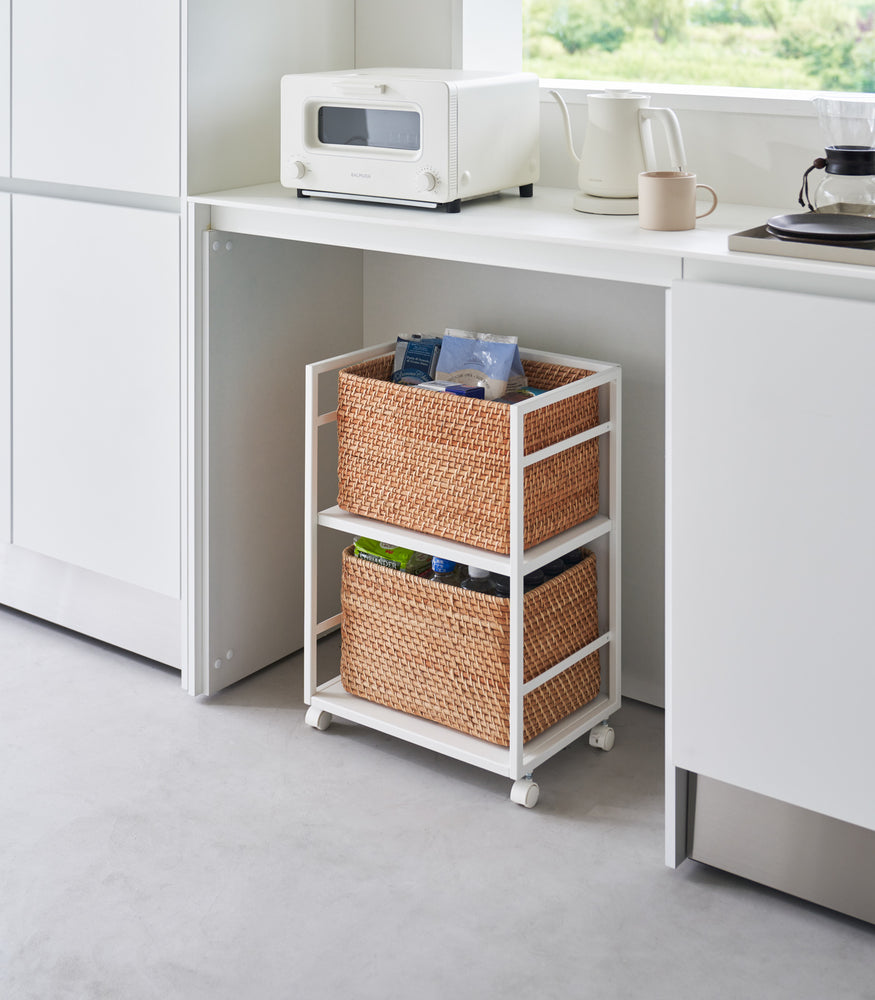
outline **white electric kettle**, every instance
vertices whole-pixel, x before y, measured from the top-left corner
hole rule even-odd
[[[649,108],[650,96],[620,90],[587,94],[588,122],[580,157],[574,150],[571,124],[566,104],[559,93],[553,89],[551,93],[559,105],[563,116],[569,150],[579,164],[578,179],[579,192],[574,199],[573,206],[575,210],[594,214],[633,215],[638,213],[637,193],[639,172],[658,169],[651,131],[651,120],[659,120],[665,128],[672,170],[686,170],[686,157],[677,116],[669,108]]]

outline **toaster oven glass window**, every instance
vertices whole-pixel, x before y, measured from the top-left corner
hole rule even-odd
[[[320,106],[318,114],[318,139],[322,144],[375,147],[387,149],[416,150],[420,149],[420,114],[414,111],[350,107]]]

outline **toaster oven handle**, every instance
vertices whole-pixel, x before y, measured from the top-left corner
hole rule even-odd
[[[337,89],[343,93],[353,95],[372,96],[376,94],[383,94],[387,88],[387,84],[368,82],[345,82],[337,83]]]

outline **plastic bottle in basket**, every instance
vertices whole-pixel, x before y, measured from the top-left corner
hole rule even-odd
[[[543,567],[543,571],[547,579],[551,579],[563,573],[567,567],[562,558],[559,558],[548,563]]]
[[[492,574],[492,579],[495,595],[500,597],[507,598],[510,596],[510,581],[509,577],[496,574]],[[541,584],[545,582],[546,578],[544,572],[539,569],[525,575],[523,582],[523,587],[524,593],[528,593]]]
[[[434,581],[455,586],[459,585],[461,578],[461,573],[460,569],[454,561],[444,559],[437,557],[433,557],[432,562],[432,572],[428,574],[427,578]]]
[[[491,594],[495,594],[495,588],[489,571],[473,566],[469,566],[467,575],[461,580],[461,586],[465,589],[482,593]]]

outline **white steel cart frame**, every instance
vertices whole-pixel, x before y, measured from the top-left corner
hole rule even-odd
[[[326,729],[334,716],[369,727],[513,779],[511,800],[530,808],[536,804],[539,790],[532,777],[533,769],[588,731],[591,745],[610,750],[615,736],[607,720],[620,706],[620,435],[621,373],[618,365],[520,348],[520,358],[590,370],[595,374],[510,406],[510,552],[507,556],[347,513],[337,506],[317,511],[318,432],[321,425],[336,422],[336,411],[319,412],[319,377],[392,352],[395,346],[394,341],[306,366],[305,531],[305,603],[304,698],[309,707],[305,721],[316,729]],[[317,639],[340,626],[341,614],[319,622],[317,612],[317,534],[319,526],[373,538],[506,575],[510,580],[510,747],[506,748],[347,693],[338,676],[320,685],[317,679]],[[594,641],[526,683],[523,678],[523,576],[575,548],[592,543],[602,538],[607,546],[607,586],[602,586],[604,560],[598,591],[601,634]],[[600,449],[600,514],[528,550],[523,550],[524,500],[524,468],[594,437],[606,437],[608,447]],[[601,647],[607,647],[607,664],[602,656],[602,682],[598,697],[524,744],[523,740],[523,697]],[[524,420],[530,412],[591,389],[599,389],[599,412],[603,419],[596,427],[524,456]]]

